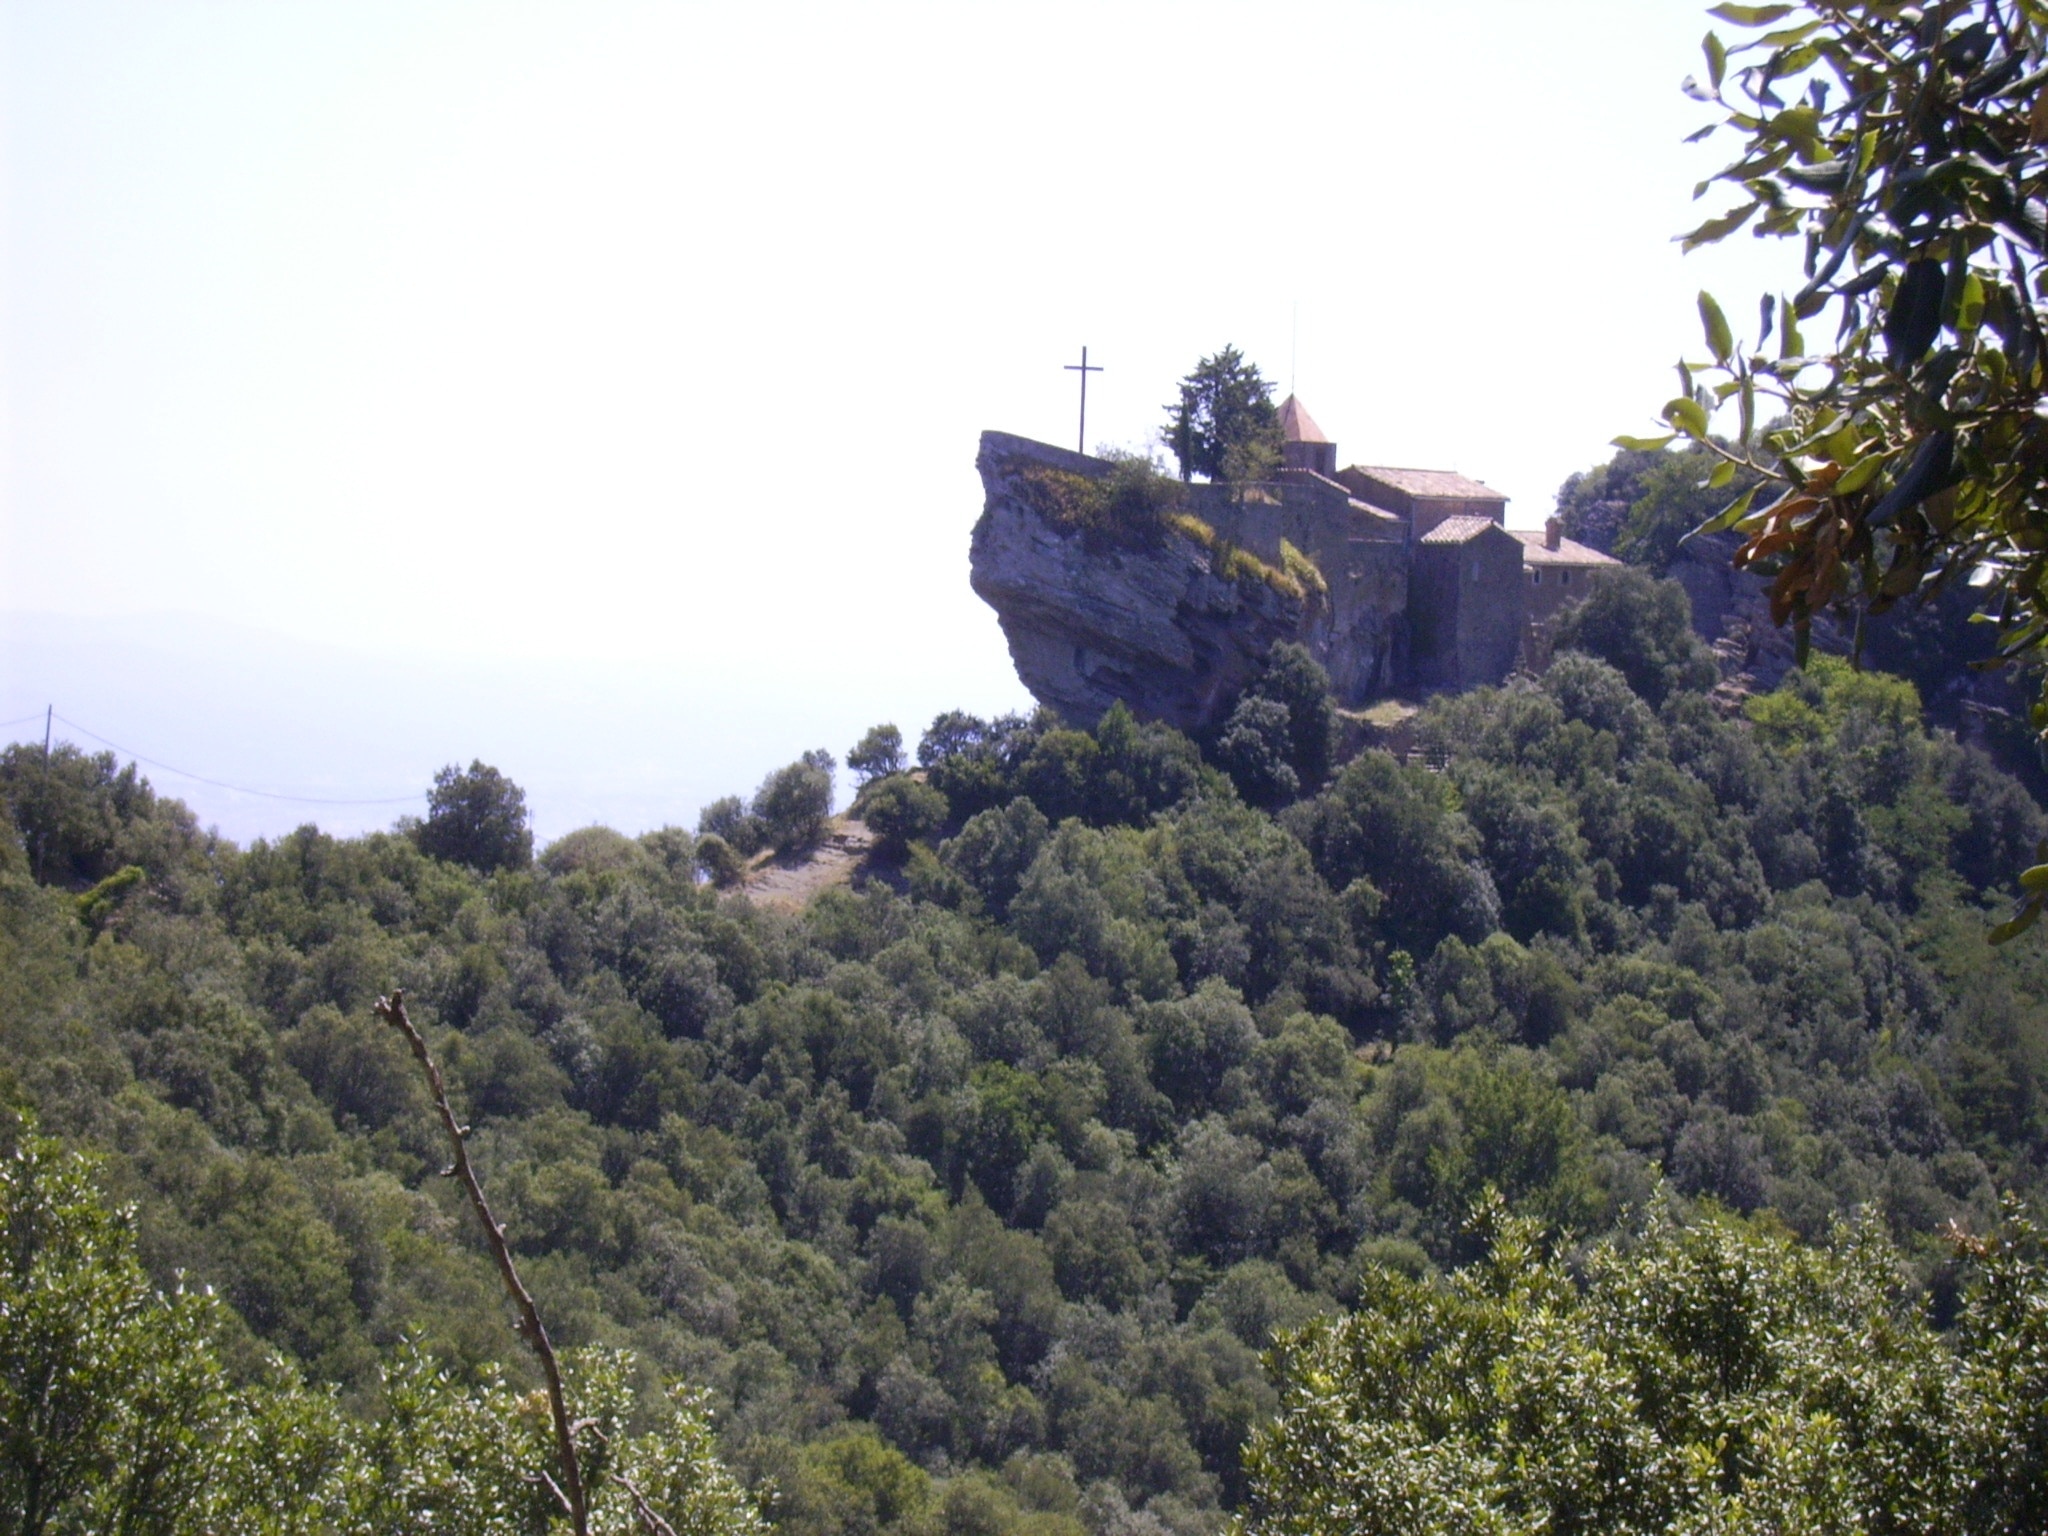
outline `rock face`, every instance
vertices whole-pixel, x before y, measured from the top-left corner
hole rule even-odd
[[[1037,698],[1073,723],[1092,725],[1119,699],[1140,716],[1194,732],[1214,725],[1258,672],[1275,641],[1300,641],[1327,651],[1330,629],[1328,603],[1294,597],[1257,575],[1224,575],[1216,547],[1171,528],[1142,543],[1114,543],[1064,525],[1044,512],[1030,477],[1035,470],[1095,478],[1105,467],[1097,460],[1008,434],[985,432],[977,461],[987,498],[971,542],[971,585],[996,611],[1021,679]]]

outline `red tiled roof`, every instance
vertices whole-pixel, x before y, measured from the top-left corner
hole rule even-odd
[[[1558,549],[1547,549],[1543,530],[1509,529],[1510,533],[1524,545],[1524,561],[1533,566],[1564,566],[1583,567],[1618,566],[1623,562],[1576,541],[1561,538]]]
[[[1424,534],[1420,542],[1427,544],[1463,544],[1491,529],[1497,529],[1502,526],[1490,518],[1471,516],[1452,516],[1443,519]]]
[[[1508,499],[1505,495],[1481,483],[1451,471],[1415,469],[1364,465],[1351,466],[1360,473],[1395,487],[1411,496],[1424,499],[1490,499],[1504,502]]]
[[[1285,442],[1325,443],[1329,442],[1295,395],[1290,394],[1280,408],[1279,421]]]

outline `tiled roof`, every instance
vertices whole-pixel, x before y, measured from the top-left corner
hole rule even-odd
[[[1325,443],[1329,442],[1295,395],[1290,394],[1280,408],[1279,421],[1285,442]]]
[[[1352,467],[1361,473],[1418,498],[1507,500],[1505,495],[1481,483],[1450,471],[1358,465]]]
[[[1622,563],[1618,560],[1579,542],[1561,538],[1557,550],[1546,548],[1544,532],[1540,530],[1510,529],[1510,533],[1524,544],[1524,560],[1531,566],[1564,566],[1583,567],[1614,566]]]
[[[1470,516],[1452,516],[1442,520],[1422,536],[1421,542],[1427,544],[1463,544],[1491,529],[1498,529],[1501,525],[1489,518]]]

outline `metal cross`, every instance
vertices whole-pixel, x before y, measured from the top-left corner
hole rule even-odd
[[[1086,408],[1086,382],[1088,373],[1104,371],[1099,365],[1091,366],[1088,362],[1088,348],[1083,345],[1081,362],[1077,365],[1064,365],[1064,371],[1075,371],[1080,373],[1080,427],[1077,451],[1086,454],[1085,434]]]

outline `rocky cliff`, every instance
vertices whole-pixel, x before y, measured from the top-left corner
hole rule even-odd
[[[1163,522],[1141,537],[1111,537],[1061,518],[1045,491],[1062,477],[1098,481],[1108,467],[1101,461],[1008,434],[985,432],[977,461],[986,501],[971,542],[973,589],[996,610],[1020,677],[1037,698],[1072,722],[1092,725],[1114,701],[1123,700],[1136,714],[1194,732],[1214,724],[1257,673],[1274,642],[1294,639],[1325,650],[1329,631],[1328,602],[1276,575],[1266,562],[1245,559],[1190,519]]]

